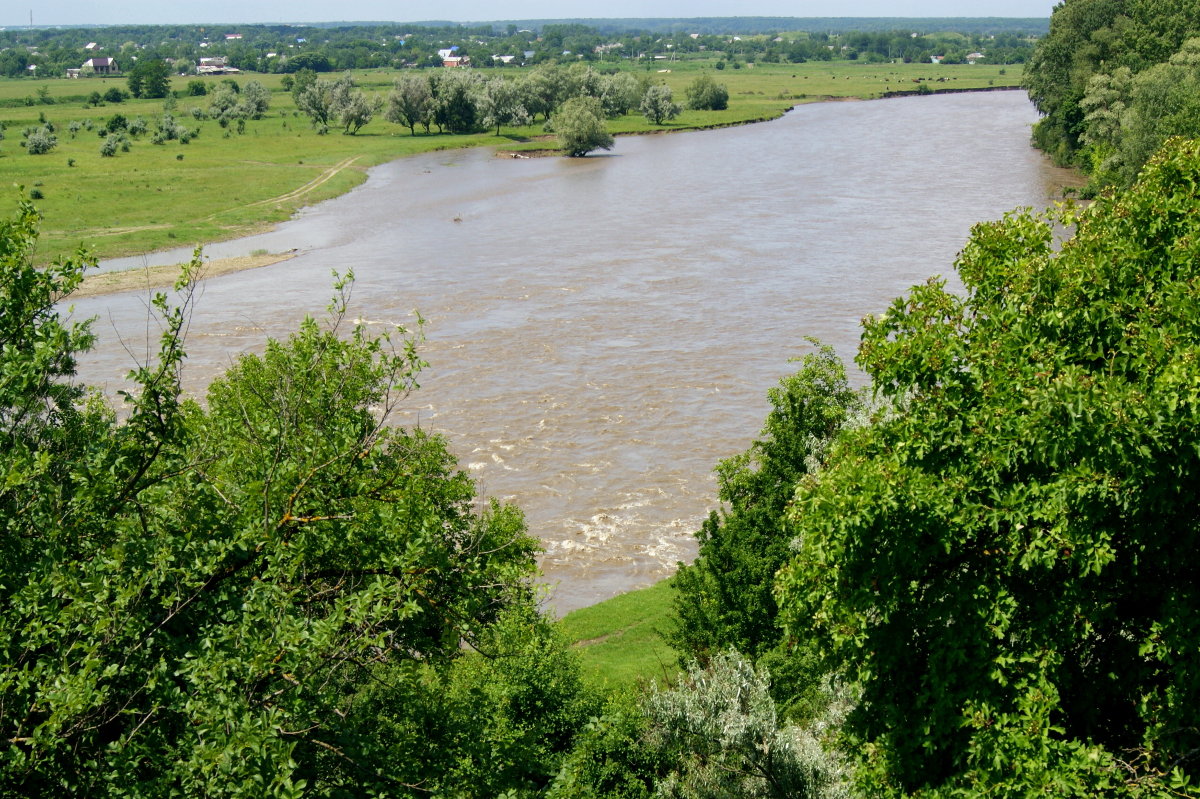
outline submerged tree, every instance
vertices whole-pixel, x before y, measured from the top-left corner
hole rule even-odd
[[[591,97],[576,97],[566,101],[555,115],[551,123],[551,127],[558,137],[560,146],[569,157],[581,157],[596,149],[611,149],[614,143],[612,135],[608,133],[599,100]]]

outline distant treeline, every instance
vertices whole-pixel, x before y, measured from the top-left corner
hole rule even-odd
[[[538,21],[473,23],[358,23],[335,26],[261,25],[190,25],[12,29],[0,32],[0,75],[11,77],[58,78],[97,56],[115,57],[119,71],[129,70],[135,60],[162,59],[179,75],[193,71],[202,59],[223,58],[224,66],[248,72],[293,73],[305,68],[320,72],[360,69],[443,66],[448,49],[474,67],[586,61],[618,63],[668,57],[738,62],[799,63],[811,60],[927,61],[936,55],[946,63],[981,60],[991,63],[1021,63],[1030,55],[1038,34],[1046,32],[1044,20],[900,19],[815,19],[758,17],[645,20]]]
[[[604,33],[647,32],[659,34],[688,33],[717,34],[764,34],[788,31],[836,33],[859,32],[879,32],[899,30],[922,32],[949,32],[990,35],[1004,33],[1031,36],[1044,36],[1050,27],[1048,18],[887,17],[714,17],[641,19],[637,18],[552,20],[516,20],[491,23],[500,26],[515,24],[525,28],[537,29],[550,24],[580,23]]]

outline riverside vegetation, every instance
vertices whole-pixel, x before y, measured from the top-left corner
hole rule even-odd
[[[1108,0],[1073,0],[1054,9],[1049,35],[1036,47],[1025,82],[1031,97],[1044,117],[1035,128],[1034,142],[1061,163],[1077,167],[1089,174],[1089,196],[1111,185],[1129,186],[1152,153],[1170,136],[1200,136],[1200,38],[1200,9],[1193,3],[1136,1],[1127,3]]]

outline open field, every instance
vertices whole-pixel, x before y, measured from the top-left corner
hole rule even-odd
[[[502,135],[409,135],[408,130],[378,117],[356,136],[317,135],[281,86],[281,75],[243,74],[237,81],[261,80],[272,92],[272,105],[264,119],[247,121],[243,133],[222,129],[215,120],[193,118],[192,108],[207,108],[207,97],[182,97],[189,78],[175,77],[173,87],[179,95],[173,114],[182,125],[200,132],[190,143],[151,144],[149,133],[133,139],[130,151],[102,158],[99,131],[111,116],[143,117],[152,127],[163,112],[163,100],[133,100],[91,108],[85,101],[90,92],[127,87],[123,78],[0,80],[0,122],[6,128],[0,146],[0,184],[14,202],[18,185],[42,197],[35,202],[44,215],[39,260],[49,261],[85,245],[100,258],[127,255],[239,237],[288,218],[299,208],[340,194],[364,181],[367,167],[415,153],[474,146],[540,151],[553,146],[539,123],[523,128],[505,128]],[[671,123],[656,127],[635,113],[608,122],[613,134],[632,134],[738,124],[777,117],[796,103],[833,98],[869,98],[926,84],[936,91],[1019,85],[1020,67],[832,62],[763,65],[715,71],[711,61],[660,62],[636,72],[671,85],[678,101],[694,76],[706,69],[729,88],[730,102],[727,111],[686,111]],[[55,126],[58,146],[46,155],[28,155],[19,145],[22,130],[44,121]],[[388,70],[356,73],[358,84],[380,95],[386,94],[397,74]],[[36,100],[39,88],[46,86],[52,105]],[[68,131],[72,121],[85,126],[73,134]],[[521,74],[508,68],[499,74]],[[221,78],[204,78],[212,85]]]
[[[562,620],[563,630],[580,655],[586,676],[599,686],[621,690],[635,688],[655,680],[661,685],[680,672],[677,653],[664,639],[663,634],[672,622],[672,608],[675,592],[669,579],[649,587],[619,595],[598,604],[568,613]]]

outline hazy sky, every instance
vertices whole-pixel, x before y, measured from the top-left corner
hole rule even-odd
[[[538,18],[605,17],[792,16],[801,17],[846,16],[927,17],[936,16],[959,16],[1048,17],[1056,0],[817,0],[565,0],[507,0],[498,3],[479,0],[273,0],[122,0],[115,2],[85,0],[8,0],[0,12],[0,26],[28,25],[31,10],[34,25],[293,22],[336,21],[404,21],[449,20],[459,22]]]

